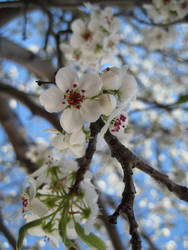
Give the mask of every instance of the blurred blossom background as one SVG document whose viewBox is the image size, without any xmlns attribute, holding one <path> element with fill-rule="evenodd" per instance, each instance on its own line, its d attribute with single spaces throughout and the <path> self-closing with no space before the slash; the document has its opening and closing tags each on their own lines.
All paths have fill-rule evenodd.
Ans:
<svg viewBox="0 0 188 250">
<path fill-rule="evenodd" d="M 39 87 L 35 80 L 53 81 L 55 72 L 61 67 L 68 63 L 67 52 L 62 49 L 62 44 L 69 43 L 72 34 L 71 23 L 82 15 L 88 16 L 90 12 L 79 0 L 61 1 L 57 0 L 45 1 L 0 1 L 0 138 L 0 249 L 14 249 L 19 229 L 24 223 L 22 214 L 21 193 L 28 185 L 28 175 L 34 171 L 34 164 L 39 163 L 45 159 L 51 146 L 49 142 L 49 133 L 43 130 L 53 127 L 48 118 L 34 108 L 33 104 L 39 105 L 39 96 L 44 90 L 46 86 Z M 107 67 L 127 65 L 129 72 L 135 76 L 138 84 L 137 98 L 131 105 L 129 112 L 129 122 L 125 137 L 119 140 L 138 156 L 152 167 L 169 176 L 174 182 L 186 187 L 188 183 L 188 153 L 187 149 L 188 137 L 188 43 L 188 0 L 177 1 L 173 0 L 166 1 L 148 0 L 133 1 L 129 0 L 109 1 L 89 1 L 103 9 L 112 6 L 114 15 L 120 19 L 120 37 L 117 44 L 115 54 L 112 58 L 101 63 L 100 72 Z M 159 250 L 179 250 L 188 249 L 188 207 L 186 202 L 180 200 L 163 186 L 138 169 L 134 169 L 134 177 L 136 188 L 136 196 L 134 204 L 134 208 L 142 241 L 142 249 Z M 91 165 L 93 179 L 98 191 L 104 214 L 111 215 L 121 200 L 124 184 L 122 180 L 123 173 L 119 164 L 111 155 L 106 144 L 103 140 L 98 146 Z M 119 216 L 117 225 L 113 229 L 122 249 L 131 249 L 128 223 L 126 218 Z M 113 240 L 103 219 L 99 216 L 96 222 L 94 231 L 105 241 L 108 249 L 115 249 Z M 47 240 L 29 235 L 24 240 L 25 249 L 52 249 Z M 88 249 L 81 241 L 77 240 L 78 249 Z M 61 243 L 60 249 L 65 249 Z"/>
</svg>

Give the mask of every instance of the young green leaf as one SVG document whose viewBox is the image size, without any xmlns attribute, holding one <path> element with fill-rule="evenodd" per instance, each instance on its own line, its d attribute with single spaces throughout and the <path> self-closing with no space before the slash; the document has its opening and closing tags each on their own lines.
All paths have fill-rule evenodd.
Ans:
<svg viewBox="0 0 188 250">
<path fill-rule="evenodd" d="M 85 234 L 84 230 L 80 224 L 75 222 L 75 228 L 76 232 L 80 238 L 84 243 L 90 247 L 93 247 L 97 249 L 98 250 L 106 250 L 106 247 L 104 242 L 99 238 L 93 234 L 91 233 L 88 235 Z"/>
<path fill-rule="evenodd" d="M 38 219 L 30 222 L 26 224 L 20 228 L 18 237 L 17 246 L 17 250 L 21 250 L 23 243 L 24 238 L 27 232 L 27 230 L 33 227 L 40 225 L 42 221 L 45 218 L 40 218 L 42 219 Z"/>
<path fill-rule="evenodd" d="M 177 102 L 176 103 L 176 104 L 180 104 L 188 102 L 188 94 L 183 95 L 179 96 L 179 98 Z"/>
<path fill-rule="evenodd" d="M 68 216 L 69 206 L 69 200 L 67 199 L 64 204 L 64 205 L 60 221 L 58 226 L 59 234 L 60 235 L 65 246 L 68 248 L 72 247 L 76 249 L 76 245 L 70 240 L 67 238 L 66 233 L 66 227 L 69 220 L 69 214 Z"/>
</svg>

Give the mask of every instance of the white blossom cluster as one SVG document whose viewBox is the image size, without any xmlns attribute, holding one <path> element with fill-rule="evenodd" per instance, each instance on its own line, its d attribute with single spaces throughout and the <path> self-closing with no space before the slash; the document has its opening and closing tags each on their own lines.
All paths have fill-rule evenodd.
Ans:
<svg viewBox="0 0 188 250">
<path fill-rule="evenodd" d="M 155 27 L 151 29 L 146 29 L 143 34 L 144 37 L 143 42 L 144 46 L 149 50 L 157 50 L 157 49 L 161 50 L 165 48 L 169 45 L 170 42 L 174 42 L 175 41 L 177 37 L 177 32 L 173 29 L 175 28 L 170 28 L 167 30 L 166 30 L 163 28 Z"/>
<path fill-rule="evenodd" d="M 156 22 L 172 22 L 176 20 L 181 19 L 187 15 L 188 13 L 188 1 L 186 0 L 153 0 L 152 3 L 152 5 L 144 5 L 150 17 L 151 18 Z"/>
<path fill-rule="evenodd" d="M 83 71 L 91 67 L 96 69 L 100 66 L 100 62 L 104 59 L 110 61 L 117 53 L 117 49 L 116 47 L 120 40 L 121 36 L 119 32 L 120 26 L 120 22 L 119 18 L 114 17 L 112 7 L 107 7 L 101 11 L 92 7 L 89 3 L 84 5 L 91 11 L 86 17 L 85 13 L 83 18 L 77 19 L 72 23 L 71 28 L 73 32 L 69 44 L 62 43 L 61 48 L 66 58 L 70 64 L 77 65 Z"/>
<path fill-rule="evenodd" d="M 73 69 L 73 65 L 69 65 L 59 69 L 55 76 L 55 86 L 46 89 L 40 96 L 39 100 L 49 114 L 55 112 L 60 114 L 59 119 L 63 131 L 59 131 L 52 129 L 48 129 L 47 132 L 52 132 L 51 139 L 51 145 L 54 146 L 56 152 L 65 155 L 72 155 L 75 159 L 84 156 L 88 142 L 91 137 L 90 124 L 101 118 L 105 124 L 99 136 L 98 141 L 100 140 L 108 129 L 115 135 L 122 138 L 126 136 L 125 132 L 128 122 L 127 110 L 131 102 L 135 99 L 137 90 L 137 83 L 133 75 L 129 73 L 127 67 L 123 66 L 122 68 L 112 67 L 107 67 L 104 71 L 95 70 L 100 64 L 101 59 L 106 58 L 116 53 L 115 47 L 120 38 L 118 31 L 120 27 L 120 22 L 118 18 L 114 17 L 111 8 L 106 8 L 100 11 L 87 4 L 91 12 L 88 17 L 74 21 L 72 25 L 73 34 L 68 45 L 62 45 L 62 48 L 66 55 L 67 59 L 74 59 L 81 70 L 86 69 L 86 73 L 79 74 Z M 89 236 L 98 213 L 98 206 L 97 204 L 98 196 L 92 183 L 91 184 L 92 175 L 88 172 L 84 175 L 84 179 L 80 182 L 78 192 L 75 194 L 70 192 L 76 180 L 76 173 L 78 169 L 71 160 L 64 158 L 55 162 L 52 157 L 46 157 L 46 153 L 38 149 L 35 154 L 27 153 L 27 157 L 29 157 L 36 162 L 41 155 L 46 159 L 41 164 L 39 169 L 30 176 L 30 186 L 22 196 L 24 218 L 29 223 L 25 225 L 29 233 L 33 235 L 44 236 L 49 239 L 53 246 L 57 247 L 60 237 L 67 248 L 71 243 L 70 239 L 74 239 L 80 237 L 91 244 L 99 244 L 98 249 L 106 249 L 101 242 L 96 236 Z M 87 70 L 92 68 L 96 73 L 87 72 Z"/>
<path fill-rule="evenodd" d="M 75 180 L 76 172 L 78 168 L 73 161 L 64 159 L 56 160 L 49 156 L 47 162 L 40 168 L 31 175 L 29 181 L 30 185 L 27 189 L 27 191 L 22 194 L 23 213 L 24 219 L 28 222 L 30 222 L 39 220 L 39 224 L 32 227 L 27 231 L 30 235 L 43 236 L 47 238 L 53 247 L 59 247 L 60 234 L 60 222 L 63 216 L 67 216 L 63 226 L 66 231 L 66 237 L 69 239 L 75 239 L 78 237 L 73 225 L 77 223 L 84 225 L 84 229 L 86 236 L 90 233 L 98 212 L 98 207 L 97 203 L 98 196 L 92 183 L 91 182 L 91 174 L 87 172 L 80 186 L 80 190 L 78 195 L 73 194 L 69 194 L 71 188 Z"/>
<path fill-rule="evenodd" d="M 63 111 L 60 117 L 60 123 L 63 129 L 62 133 L 58 131 L 52 139 L 52 145 L 54 146 L 60 151 L 66 153 L 68 149 L 75 157 L 81 157 L 85 154 L 86 142 L 90 133 L 84 126 L 96 121 L 101 117 L 102 117 L 104 121 L 107 121 L 105 130 L 103 130 L 103 135 L 109 127 L 111 132 L 116 135 L 121 134 L 122 137 L 128 121 L 127 115 L 123 110 L 123 108 L 127 107 L 131 100 L 135 98 L 137 90 L 137 84 L 135 78 L 127 72 L 125 68 L 120 69 L 115 67 L 107 68 L 100 74 L 84 73 L 80 79 L 76 72 L 69 66 L 59 69 L 56 75 L 56 88 L 50 88 L 44 91 L 40 97 L 40 102 L 48 112 L 59 112 Z"/>
</svg>

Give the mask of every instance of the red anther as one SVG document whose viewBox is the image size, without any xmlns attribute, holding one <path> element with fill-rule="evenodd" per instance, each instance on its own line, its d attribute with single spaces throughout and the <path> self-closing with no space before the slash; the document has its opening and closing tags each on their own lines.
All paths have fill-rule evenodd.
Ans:
<svg viewBox="0 0 188 250">
<path fill-rule="evenodd" d="M 77 84 L 73 84 L 73 88 L 76 88 L 77 86 Z"/>
<path fill-rule="evenodd" d="M 79 109 L 80 109 L 80 105 L 77 105 L 76 108 Z"/>
<path fill-rule="evenodd" d="M 67 103 L 63 101 L 62 104 L 66 104 Z"/>
<path fill-rule="evenodd" d="M 121 114 L 120 117 L 120 121 L 121 119 L 124 123 L 125 122 L 126 118 L 127 117 Z"/>
<path fill-rule="evenodd" d="M 84 93 L 87 91 L 83 89 L 82 88 L 81 92 Z"/>
<path fill-rule="evenodd" d="M 108 67 L 107 66 L 106 71 L 110 71 L 110 67 Z"/>
<path fill-rule="evenodd" d="M 89 31 L 88 31 L 82 35 L 83 39 L 86 41 L 87 41 L 92 38 L 92 33 Z"/>
<path fill-rule="evenodd" d="M 69 89 L 67 89 L 66 92 L 67 94 L 69 91 Z"/>
</svg>

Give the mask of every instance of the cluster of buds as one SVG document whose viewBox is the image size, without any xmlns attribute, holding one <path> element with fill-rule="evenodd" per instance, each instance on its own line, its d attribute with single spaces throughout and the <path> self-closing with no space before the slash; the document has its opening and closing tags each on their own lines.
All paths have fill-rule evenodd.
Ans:
<svg viewBox="0 0 188 250">
<path fill-rule="evenodd" d="M 121 114 L 120 117 L 114 120 L 112 120 L 111 132 L 119 132 L 121 128 L 125 129 L 126 127 L 126 123 L 125 125 L 127 118 L 125 115 Z"/>
</svg>

